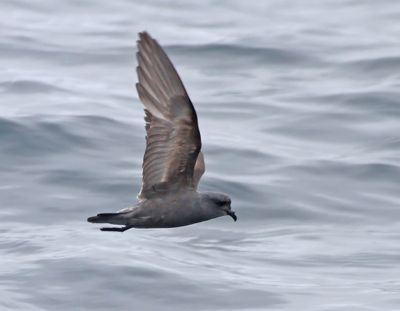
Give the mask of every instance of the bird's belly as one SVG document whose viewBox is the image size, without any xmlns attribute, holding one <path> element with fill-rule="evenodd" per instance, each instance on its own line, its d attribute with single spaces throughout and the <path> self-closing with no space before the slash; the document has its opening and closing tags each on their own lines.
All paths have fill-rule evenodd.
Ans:
<svg viewBox="0 0 400 311">
<path fill-rule="evenodd" d="M 162 215 L 155 215 L 147 217 L 140 221 L 133 223 L 132 225 L 137 228 L 169 228 L 185 226 L 200 222 L 207 220 L 199 215 L 193 215 L 178 214 L 180 215 L 166 213 Z"/>
</svg>

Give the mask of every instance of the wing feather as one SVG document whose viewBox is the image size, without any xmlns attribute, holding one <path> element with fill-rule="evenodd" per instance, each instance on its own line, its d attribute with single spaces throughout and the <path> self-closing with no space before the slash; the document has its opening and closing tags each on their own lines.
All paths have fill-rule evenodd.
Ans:
<svg viewBox="0 0 400 311">
<path fill-rule="evenodd" d="M 201 178 L 205 171 L 205 165 L 203 153 L 200 151 L 194 168 L 193 179 L 193 183 L 196 190 L 198 186 L 198 184 Z"/>
<path fill-rule="evenodd" d="M 149 198 L 161 191 L 172 191 L 184 187 L 196 189 L 200 178 L 204 170 L 204 164 L 203 155 L 199 156 L 201 141 L 196 112 L 180 78 L 173 65 L 159 44 L 148 33 L 144 32 L 139 34 L 137 59 L 138 63 L 137 72 L 138 77 L 137 90 L 139 97 L 145 107 L 146 148 L 143 161 L 143 169 L 142 188 L 138 196 L 139 199 Z"/>
</svg>

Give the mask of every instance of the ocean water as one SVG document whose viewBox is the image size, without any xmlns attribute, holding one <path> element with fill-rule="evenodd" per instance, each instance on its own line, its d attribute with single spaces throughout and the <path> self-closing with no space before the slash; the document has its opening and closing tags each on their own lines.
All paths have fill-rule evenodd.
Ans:
<svg viewBox="0 0 400 311">
<path fill-rule="evenodd" d="M 0 263 L 0 310 L 236 310 L 379 311 L 400 310 L 400 3 L 396 1 L 198 1 L 56 1 L 3 0 L 0 12 Z M 225 192 L 231 196 L 238 219 L 236 223 L 227 217 L 176 229 L 130 230 L 122 234 L 100 232 L 97 226 L 86 222 L 86 218 L 99 212 L 115 211 L 133 204 L 140 186 L 144 138 L 143 111 L 135 90 L 135 59 L 137 32 L 147 30 L 163 45 L 179 71 L 198 113 L 207 170 L 199 189 Z"/>
</svg>

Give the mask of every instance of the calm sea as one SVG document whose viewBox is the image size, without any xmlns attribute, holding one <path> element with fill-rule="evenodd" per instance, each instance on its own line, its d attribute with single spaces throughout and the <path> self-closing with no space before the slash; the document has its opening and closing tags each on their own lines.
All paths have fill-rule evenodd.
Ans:
<svg viewBox="0 0 400 311">
<path fill-rule="evenodd" d="M 400 311 L 400 1 L 210 1 L 92 1 L 86 0 L 54 1 L 2 0 L 0 15 L 0 310 L 213 310 Z M 98 226 L 86 223 L 86 218 L 99 212 L 111 212 L 134 204 L 140 186 L 144 139 L 143 111 L 135 90 L 136 45 L 137 33 L 146 29 L 164 46 L 180 73 L 198 113 L 207 169 L 199 189 L 221 191 L 230 195 L 239 220 L 235 223 L 228 217 L 177 229 L 130 230 L 122 234 L 99 232 Z"/>
</svg>

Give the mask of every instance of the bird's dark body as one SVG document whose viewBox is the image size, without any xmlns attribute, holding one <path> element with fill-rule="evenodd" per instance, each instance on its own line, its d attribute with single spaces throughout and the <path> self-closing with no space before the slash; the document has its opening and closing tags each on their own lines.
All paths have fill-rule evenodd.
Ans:
<svg viewBox="0 0 400 311">
<path fill-rule="evenodd" d="M 201 149 L 202 144 L 196 111 L 175 68 L 162 48 L 148 33 L 144 32 L 139 34 L 137 58 L 138 64 L 137 68 L 138 82 L 136 86 L 139 97 L 144 106 L 145 112 L 146 145 L 143 161 L 142 188 L 138 196 L 139 202 L 133 207 L 122 210 L 116 213 L 103 213 L 87 219 L 91 223 L 107 223 L 119 225 L 124 227 L 102 228 L 103 231 L 118 231 L 122 232 L 131 228 L 167 228 L 185 226 L 222 216 L 229 215 L 236 221 L 236 216 L 231 210 L 229 197 L 219 193 L 200 193 L 196 191 L 199 181 L 205 170 L 204 158 Z"/>
<path fill-rule="evenodd" d="M 164 194 L 147 200 L 140 201 L 136 206 L 124 209 L 116 213 L 106 213 L 95 216 L 88 219 L 89 222 L 98 223 L 107 223 L 127 226 L 131 228 L 167 228 L 184 226 L 212 219 L 217 217 L 226 215 L 225 211 L 214 208 L 215 200 L 214 195 L 218 195 L 223 200 L 229 201 L 228 197 L 222 194 L 206 193 L 199 193 L 193 190 L 186 190 L 177 192 Z"/>
</svg>

